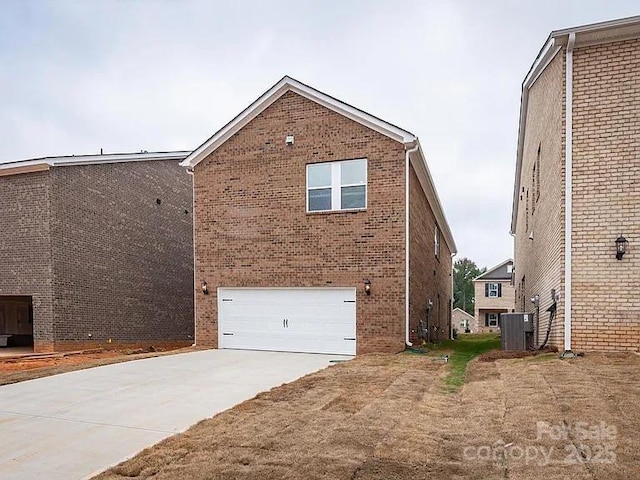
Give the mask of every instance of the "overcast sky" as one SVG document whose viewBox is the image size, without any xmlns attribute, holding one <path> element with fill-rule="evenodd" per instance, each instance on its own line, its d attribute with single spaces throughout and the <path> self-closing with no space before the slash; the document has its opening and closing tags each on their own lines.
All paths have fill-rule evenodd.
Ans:
<svg viewBox="0 0 640 480">
<path fill-rule="evenodd" d="M 551 30 L 640 14 L 640 5 L 633 0 L 441 1 L 304 0 L 284 1 L 62 1 L 1 0 L 0 5 L 0 161 L 43 156 L 110 152 L 192 150 L 286 74 L 418 135 L 420 139 L 459 250 L 458 258 L 468 256 L 480 266 L 492 266 L 513 255 L 509 230 L 521 82 Z"/>
</svg>

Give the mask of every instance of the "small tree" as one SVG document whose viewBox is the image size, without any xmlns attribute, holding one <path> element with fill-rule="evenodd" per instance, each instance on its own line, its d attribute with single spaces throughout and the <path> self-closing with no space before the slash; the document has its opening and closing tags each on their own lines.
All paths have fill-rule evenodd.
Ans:
<svg viewBox="0 0 640 480">
<path fill-rule="evenodd" d="M 474 292 L 473 279 L 486 272 L 486 267 L 481 269 L 471 260 L 466 258 L 462 258 L 455 261 L 453 269 L 454 306 L 454 308 L 459 308 L 474 316 Z"/>
</svg>

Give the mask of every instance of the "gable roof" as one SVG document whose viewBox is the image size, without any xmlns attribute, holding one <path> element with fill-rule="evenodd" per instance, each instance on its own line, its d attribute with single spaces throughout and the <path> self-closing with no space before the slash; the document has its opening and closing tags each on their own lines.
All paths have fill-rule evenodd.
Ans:
<svg viewBox="0 0 640 480">
<path fill-rule="evenodd" d="M 511 274 L 505 275 L 500 274 L 501 269 L 509 264 L 513 265 L 513 259 L 510 258 L 506 260 L 488 270 L 474 279 L 473 281 L 497 279 L 511 279 Z"/>
<path fill-rule="evenodd" d="M 457 253 L 457 248 L 447 221 L 421 146 L 417 136 L 408 131 L 403 129 L 317 90 L 288 76 L 284 77 L 239 114 L 198 147 L 179 164 L 191 170 L 209 155 L 286 93 L 291 91 L 403 144 L 409 153 L 409 159 L 415 170 L 422 188 L 432 209 L 444 240 L 452 253 Z"/>
<path fill-rule="evenodd" d="M 453 309 L 453 313 L 457 312 L 460 313 L 465 314 L 463 315 L 469 317 L 469 319 L 474 319 L 475 317 L 467 312 L 463 310 L 458 307 L 457 307 Z"/>
<path fill-rule="evenodd" d="M 574 49 L 588 46 L 632 39 L 640 37 L 640 16 L 630 17 L 552 31 L 536 57 L 522 84 L 521 100 L 516 159 L 516 169 L 512 205 L 512 215 L 510 233 L 515 235 L 519 201 L 520 180 L 521 174 L 529 90 L 555 57 L 567 45 L 570 34 L 575 34 Z"/>
<path fill-rule="evenodd" d="M 47 170 L 52 167 L 64 166 L 118 163 L 157 160 L 182 160 L 191 152 L 187 151 L 159 152 L 144 152 L 130 153 L 98 154 L 90 155 L 43 157 L 32 159 L 5 161 L 0 161 L 0 176 Z"/>
<path fill-rule="evenodd" d="M 284 77 L 246 108 L 238 115 L 192 152 L 181 164 L 182 166 L 192 168 L 205 158 L 287 92 L 292 91 L 308 99 L 395 140 L 407 144 L 417 141 L 417 137 L 409 132 L 370 114 L 334 98 L 288 76 Z"/>
</svg>

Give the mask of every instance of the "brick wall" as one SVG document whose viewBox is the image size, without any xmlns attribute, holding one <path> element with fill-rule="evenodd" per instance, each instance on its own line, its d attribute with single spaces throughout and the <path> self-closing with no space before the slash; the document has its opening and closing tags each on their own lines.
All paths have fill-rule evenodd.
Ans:
<svg viewBox="0 0 640 480">
<path fill-rule="evenodd" d="M 51 245 L 54 264 L 54 349 L 71 349 L 109 342 L 134 345 L 145 344 L 191 344 L 193 340 L 193 265 L 191 179 L 177 161 L 145 161 L 82 166 L 54 167 L 51 171 Z"/>
<path fill-rule="evenodd" d="M 574 53 L 573 132 L 573 308 L 572 316 L 573 346 L 575 350 L 640 350 L 640 218 L 640 39 L 576 49 Z M 629 242 L 628 252 L 620 262 L 615 257 L 615 240 L 621 232 Z"/>
<path fill-rule="evenodd" d="M 404 349 L 404 289 L 405 275 L 404 222 L 404 149 L 403 145 L 292 92 L 288 92 L 275 102 L 195 167 L 196 274 L 196 332 L 198 344 L 217 347 L 217 287 L 309 287 L 348 286 L 357 288 L 357 352 L 382 351 L 398 351 Z M 306 163 L 368 158 L 368 205 L 366 211 L 306 214 Z M 366 277 L 372 281 L 372 296 L 364 295 L 363 281 Z M 207 281 L 211 294 L 206 296 L 199 291 L 202 280 Z M 295 144 L 285 146 L 285 135 L 295 135 Z"/>
<path fill-rule="evenodd" d="M 529 298 L 540 295 L 540 316 L 536 320 L 538 325 L 537 340 L 541 343 L 547 330 L 549 316 L 546 310 L 552 303 L 551 289 L 555 289 L 557 293 L 563 294 L 564 256 L 564 52 L 560 51 L 530 89 L 524 143 L 515 243 L 515 311 L 536 312 Z M 558 314 L 552 326 L 550 344 L 562 348 L 564 331 L 563 296 L 558 305 Z M 533 231 L 533 240 L 528 238 Z"/>
<path fill-rule="evenodd" d="M 477 328 L 475 321 L 475 318 L 468 314 L 464 311 L 458 308 L 455 308 L 452 313 L 452 322 L 453 326 L 457 331 L 459 333 L 466 333 L 463 324 L 464 320 L 468 322 L 468 326 L 471 333 L 475 333 Z"/>
<path fill-rule="evenodd" d="M 450 335 L 451 320 L 450 301 L 452 297 L 451 272 L 452 262 L 451 251 L 440 233 L 440 251 L 438 256 L 435 255 L 435 235 L 436 219 L 422 188 L 413 166 L 410 166 L 409 188 L 410 200 L 410 219 L 409 223 L 410 255 L 410 299 L 409 303 L 410 317 L 410 340 L 418 343 L 419 321 L 427 321 L 426 310 L 429 299 L 433 302 L 428 321 L 431 341 L 447 339 Z"/>
<path fill-rule="evenodd" d="M 50 221 L 49 209 L 51 184 L 49 171 L 24 174 L 0 176 L 0 297 L 16 295 L 33 297 L 34 317 L 38 318 L 38 323 L 34 322 L 34 339 L 36 346 L 51 338 L 53 330 L 53 302 L 51 290 L 52 278 L 51 246 L 49 241 Z"/>
</svg>

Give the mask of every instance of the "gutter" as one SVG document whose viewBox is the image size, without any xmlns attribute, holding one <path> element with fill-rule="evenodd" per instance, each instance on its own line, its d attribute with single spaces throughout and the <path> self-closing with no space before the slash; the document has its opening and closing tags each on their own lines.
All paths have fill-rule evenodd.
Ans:
<svg viewBox="0 0 640 480">
<path fill-rule="evenodd" d="M 195 180 L 193 168 L 186 168 L 187 174 L 191 176 L 192 188 L 192 229 L 193 251 L 193 280 L 194 282 L 193 289 L 194 327 L 194 340 L 192 347 L 197 346 L 197 317 L 196 313 L 197 293 L 197 275 L 195 261 L 196 263 L 196 235 L 195 212 Z"/>
<path fill-rule="evenodd" d="M 409 237 L 409 194 L 410 154 L 416 152 L 420 146 L 416 137 L 415 141 L 410 144 L 405 144 L 406 153 L 405 154 L 405 229 L 406 227 L 405 236 L 405 345 L 412 348 L 413 344 L 410 342 L 409 301 L 409 250 L 410 246 Z M 412 143 L 413 145 L 411 148 L 407 149 Z"/>
<path fill-rule="evenodd" d="M 564 347 L 563 358 L 571 358 L 575 356 L 571 349 L 572 297 L 572 135 L 573 71 L 573 51 L 576 33 L 570 32 L 566 49 L 565 107 L 565 292 L 564 315 Z"/>
</svg>

